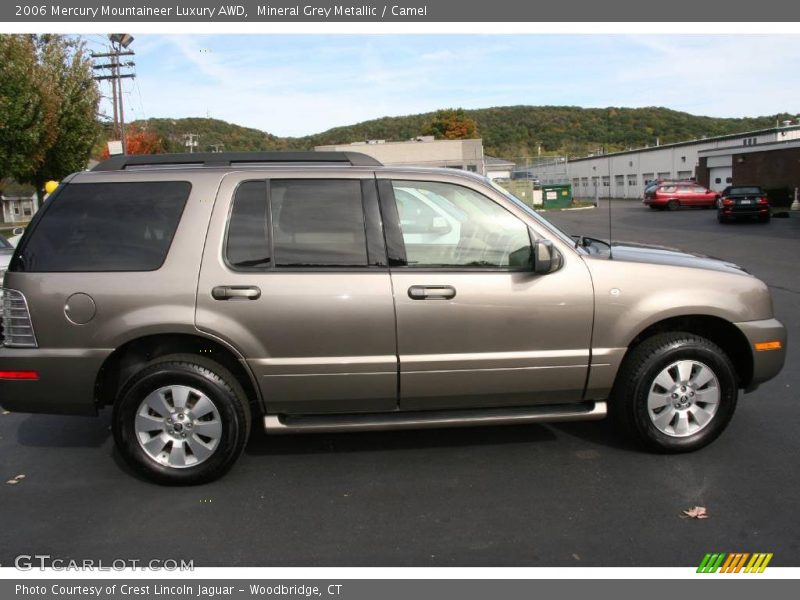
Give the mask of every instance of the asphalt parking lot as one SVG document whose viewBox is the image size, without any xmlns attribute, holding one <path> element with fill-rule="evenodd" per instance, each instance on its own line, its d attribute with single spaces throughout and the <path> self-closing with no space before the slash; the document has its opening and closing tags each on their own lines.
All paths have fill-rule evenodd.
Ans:
<svg viewBox="0 0 800 600">
<path fill-rule="evenodd" d="M 694 454 L 675 456 L 648 455 L 619 438 L 608 422 L 269 438 L 256 431 L 235 469 L 219 482 L 195 488 L 163 488 L 135 478 L 119 460 L 110 437 L 108 410 L 98 418 L 0 415 L 0 563 L 8 567 L 18 554 L 46 554 L 65 559 L 192 559 L 196 566 L 694 566 L 706 552 L 774 552 L 774 566 L 800 566 L 800 530 L 796 508 L 800 490 L 799 390 L 800 288 L 800 214 L 763 224 L 718 225 L 713 211 L 654 212 L 635 202 L 618 201 L 612 207 L 613 239 L 670 245 L 739 263 L 771 285 L 777 316 L 788 326 L 790 342 L 787 364 L 780 376 L 742 399 L 729 429 L 711 446 Z M 608 237 L 607 204 L 598 209 L 548 213 L 548 217 L 571 233 Z M 697 505 L 707 507 L 707 520 L 681 518 L 682 511 Z M 13 485 L 4 482 L 22 473 L 26 477 Z"/>
</svg>

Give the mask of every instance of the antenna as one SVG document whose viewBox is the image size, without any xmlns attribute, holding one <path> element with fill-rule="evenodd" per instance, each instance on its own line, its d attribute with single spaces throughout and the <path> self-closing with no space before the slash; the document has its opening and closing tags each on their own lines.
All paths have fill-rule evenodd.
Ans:
<svg viewBox="0 0 800 600">
<path fill-rule="evenodd" d="M 608 193 L 608 209 L 609 247 L 609 259 L 613 259 L 612 242 L 612 230 L 611 207 L 611 161 L 609 149 L 610 141 L 610 124 L 611 108 L 608 106 L 606 114 L 606 156 L 608 175 L 609 192 Z"/>
</svg>

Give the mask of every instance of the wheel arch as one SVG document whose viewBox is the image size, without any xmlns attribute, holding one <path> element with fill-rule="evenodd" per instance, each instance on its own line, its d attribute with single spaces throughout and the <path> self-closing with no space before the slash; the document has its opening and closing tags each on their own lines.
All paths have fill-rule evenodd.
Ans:
<svg viewBox="0 0 800 600">
<path fill-rule="evenodd" d="M 114 404 L 118 393 L 131 376 L 149 362 L 160 357 L 172 354 L 189 354 L 215 361 L 232 373 L 244 390 L 252 409 L 263 413 L 263 403 L 256 380 L 240 353 L 236 349 L 226 345 L 217 340 L 197 334 L 175 333 L 164 333 L 135 337 L 120 346 L 105 359 L 97 375 L 95 385 L 95 397 L 98 408 Z"/>
<path fill-rule="evenodd" d="M 701 336 L 716 344 L 725 351 L 732 362 L 737 374 L 739 387 L 747 388 L 752 380 L 754 364 L 753 357 L 748 340 L 742 332 L 731 322 L 719 317 L 708 315 L 681 315 L 663 319 L 651 324 L 637 334 L 629 343 L 622 362 L 626 360 L 633 348 L 656 334 L 668 332 L 686 332 Z"/>
</svg>

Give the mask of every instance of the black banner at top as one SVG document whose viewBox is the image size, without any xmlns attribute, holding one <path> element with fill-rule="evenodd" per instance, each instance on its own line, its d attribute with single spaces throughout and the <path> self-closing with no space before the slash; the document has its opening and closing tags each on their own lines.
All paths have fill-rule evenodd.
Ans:
<svg viewBox="0 0 800 600">
<path fill-rule="evenodd" d="M 219 0 L 56 0 L 49 1 L 12 0 L 0 3 L 0 20 L 6 23 L 81 22 L 333 22 L 632 22 L 800 22 L 800 3 L 783 0 L 761 0 L 757 2 L 738 0 L 671 0 L 667 2 L 643 2 L 639 0 L 562 0 L 558 2 L 539 0 L 396 0 L 392 2 L 342 2 L 335 0 L 235 0 L 229 3 Z"/>
</svg>

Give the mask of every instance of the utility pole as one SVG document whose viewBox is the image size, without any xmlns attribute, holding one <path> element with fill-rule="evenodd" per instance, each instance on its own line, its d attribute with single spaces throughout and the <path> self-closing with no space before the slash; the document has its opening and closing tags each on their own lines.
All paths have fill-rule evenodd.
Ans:
<svg viewBox="0 0 800 600">
<path fill-rule="evenodd" d="M 136 55 L 132 50 L 126 50 L 134 38 L 128 34 L 109 34 L 110 46 L 108 52 L 102 53 L 91 52 L 91 58 L 95 59 L 106 58 L 109 62 L 93 65 L 93 69 L 102 73 L 93 78 L 98 81 L 107 81 L 111 82 L 113 109 L 113 136 L 119 139 L 122 145 L 122 153 L 126 152 L 125 130 L 123 100 L 122 79 L 135 77 L 135 73 L 123 73 L 123 69 L 134 68 L 135 62 L 128 60 L 123 62 L 119 57 Z"/>
</svg>

